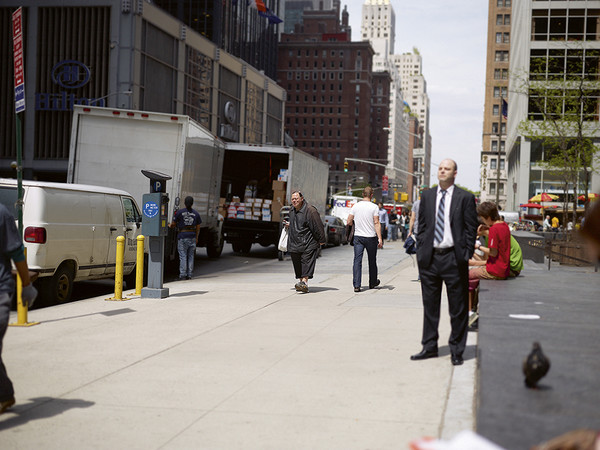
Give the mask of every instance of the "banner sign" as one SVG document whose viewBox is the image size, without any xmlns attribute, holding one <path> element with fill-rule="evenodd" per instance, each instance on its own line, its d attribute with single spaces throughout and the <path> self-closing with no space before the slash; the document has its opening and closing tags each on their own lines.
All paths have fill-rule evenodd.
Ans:
<svg viewBox="0 0 600 450">
<path fill-rule="evenodd" d="M 25 86 L 23 54 L 22 18 L 22 8 L 20 7 L 12 14 L 13 34 L 13 44 L 14 66 L 14 80 L 15 102 L 15 109 L 16 113 L 24 112 L 25 108 Z"/>
</svg>

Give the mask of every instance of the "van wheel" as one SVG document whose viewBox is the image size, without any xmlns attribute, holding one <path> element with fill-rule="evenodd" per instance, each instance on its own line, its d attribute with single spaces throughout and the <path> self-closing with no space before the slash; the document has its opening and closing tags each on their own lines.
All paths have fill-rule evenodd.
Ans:
<svg viewBox="0 0 600 450">
<path fill-rule="evenodd" d="M 46 300 L 52 303 L 63 303 L 68 302 L 71 298 L 73 288 L 74 272 L 70 264 L 64 264 L 59 267 L 53 276 L 46 279 L 40 280 L 41 284 L 40 295 Z"/>
</svg>

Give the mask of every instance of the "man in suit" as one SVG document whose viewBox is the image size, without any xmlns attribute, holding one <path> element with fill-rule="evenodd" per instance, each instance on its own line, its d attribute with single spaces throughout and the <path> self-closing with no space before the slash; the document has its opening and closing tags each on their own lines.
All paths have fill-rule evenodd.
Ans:
<svg viewBox="0 0 600 450">
<path fill-rule="evenodd" d="M 457 172 L 457 166 L 455 161 L 448 159 L 441 162 L 438 168 L 438 188 L 423 191 L 418 214 L 417 249 L 417 258 L 421 280 L 422 295 L 424 310 L 424 320 L 421 352 L 411 356 L 411 360 L 421 360 L 438 356 L 438 329 L 440 314 L 442 284 L 445 283 L 448 298 L 451 327 L 449 342 L 452 365 L 459 365 L 463 364 L 463 353 L 466 345 L 468 318 L 468 262 L 474 251 L 478 221 L 474 196 L 466 191 L 454 185 Z"/>
</svg>

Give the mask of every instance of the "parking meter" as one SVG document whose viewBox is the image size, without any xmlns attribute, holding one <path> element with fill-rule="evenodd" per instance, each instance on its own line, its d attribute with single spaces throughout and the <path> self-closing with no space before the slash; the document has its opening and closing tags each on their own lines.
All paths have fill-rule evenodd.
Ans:
<svg viewBox="0 0 600 450">
<path fill-rule="evenodd" d="M 168 216 L 168 203 L 169 199 L 166 190 L 166 181 L 172 178 L 170 176 L 159 172 L 147 170 L 142 170 L 142 174 L 150 179 L 150 192 L 143 195 L 142 202 L 142 234 L 148 238 L 148 248 L 149 252 L 148 265 L 148 283 L 147 287 L 143 288 L 141 294 L 142 298 L 163 298 L 168 297 L 169 292 L 168 288 L 163 288 L 163 277 L 164 251 L 165 241 L 164 237 L 168 234 L 169 217 Z"/>
</svg>

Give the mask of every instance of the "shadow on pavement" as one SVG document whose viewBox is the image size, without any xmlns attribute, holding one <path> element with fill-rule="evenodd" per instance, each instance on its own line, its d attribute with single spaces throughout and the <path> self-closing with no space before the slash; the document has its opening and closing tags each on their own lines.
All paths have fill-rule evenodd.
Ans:
<svg viewBox="0 0 600 450">
<path fill-rule="evenodd" d="M 73 408 L 88 408 L 96 403 L 78 399 L 58 399 L 50 397 L 37 397 L 29 400 L 29 403 L 23 404 L 17 404 L 3 414 L 5 420 L 0 420 L 0 431 L 13 427 L 22 425 L 30 421 L 43 419 L 59 415 Z"/>
</svg>

